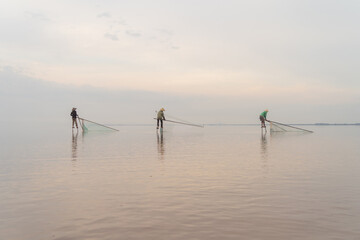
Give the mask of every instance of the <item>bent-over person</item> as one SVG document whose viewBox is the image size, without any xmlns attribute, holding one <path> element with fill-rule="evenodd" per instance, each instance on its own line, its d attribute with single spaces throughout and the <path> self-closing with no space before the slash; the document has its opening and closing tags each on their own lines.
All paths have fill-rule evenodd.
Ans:
<svg viewBox="0 0 360 240">
<path fill-rule="evenodd" d="M 75 124 L 76 128 L 78 128 L 77 119 L 78 115 L 76 111 L 76 108 L 73 108 L 70 114 L 72 118 L 72 127 L 73 129 Z"/>
<path fill-rule="evenodd" d="M 164 121 L 166 120 L 164 114 L 165 109 L 163 108 L 161 108 L 158 113 L 157 116 L 157 129 L 159 129 L 159 123 L 161 124 L 161 128 L 163 128 L 163 119 Z"/>
</svg>

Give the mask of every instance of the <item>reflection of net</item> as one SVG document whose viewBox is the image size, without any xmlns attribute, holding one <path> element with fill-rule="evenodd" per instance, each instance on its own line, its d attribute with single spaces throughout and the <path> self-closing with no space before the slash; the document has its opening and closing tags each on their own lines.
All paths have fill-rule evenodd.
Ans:
<svg viewBox="0 0 360 240">
<path fill-rule="evenodd" d="M 92 121 L 81 118 L 79 118 L 80 124 L 84 132 L 91 131 L 118 131 L 118 130 L 98 123 L 92 122 Z"/>
<path fill-rule="evenodd" d="M 273 132 L 312 132 L 308 130 L 295 127 L 291 127 L 293 126 L 278 123 L 270 122 L 270 131 Z"/>
</svg>

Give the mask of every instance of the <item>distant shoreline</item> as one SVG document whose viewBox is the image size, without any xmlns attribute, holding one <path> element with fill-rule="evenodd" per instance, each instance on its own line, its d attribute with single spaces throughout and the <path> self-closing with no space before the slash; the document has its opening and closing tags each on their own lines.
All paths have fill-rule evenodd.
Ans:
<svg viewBox="0 0 360 240">
<path fill-rule="evenodd" d="M 307 126 L 360 126 L 360 123 L 314 123 L 310 124 L 302 123 L 283 123 L 289 125 L 294 125 L 294 126 L 298 125 Z M 245 126 L 249 126 L 258 125 L 260 124 L 224 124 L 220 123 L 218 124 L 205 124 L 203 125 L 210 126 Z"/>
<path fill-rule="evenodd" d="M 360 123 L 316 123 L 310 124 L 292 123 L 284 123 L 286 124 L 296 126 L 360 126 Z M 230 124 L 232 123 L 227 124 L 223 123 L 210 123 L 208 124 L 204 124 L 204 126 L 255 126 L 259 125 L 259 124 L 252 123 L 254 124 L 244 124 L 236 123 Z M 153 124 L 108 124 L 106 125 L 113 126 L 153 126 Z"/>
<path fill-rule="evenodd" d="M 360 126 L 360 123 L 316 123 L 312 125 L 324 126 L 331 125 L 333 126 L 334 125 L 339 125 L 341 126 L 352 125 L 350 126 L 355 125 Z"/>
</svg>

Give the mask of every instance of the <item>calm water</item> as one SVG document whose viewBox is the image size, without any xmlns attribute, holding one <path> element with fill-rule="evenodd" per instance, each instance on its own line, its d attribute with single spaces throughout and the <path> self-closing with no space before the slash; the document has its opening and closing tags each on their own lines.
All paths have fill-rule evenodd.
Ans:
<svg viewBox="0 0 360 240">
<path fill-rule="evenodd" d="M 1 147 L 0 160 L 0 239 L 15 240 L 115 239 L 266 239 L 360 239 L 360 140 L 360 126 L 327 126 L 323 127 L 307 126 L 314 134 L 301 134 L 291 133 L 262 136 L 258 126 L 239 126 L 207 127 L 203 129 L 188 127 L 169 127 L 161 134 L 157 134 L 153 126 L 119 126 L 120 131 L 113 133 L 72 133 L 68 126 L 27 128 L 4 130 L 0 140 Z"/>
</svg>

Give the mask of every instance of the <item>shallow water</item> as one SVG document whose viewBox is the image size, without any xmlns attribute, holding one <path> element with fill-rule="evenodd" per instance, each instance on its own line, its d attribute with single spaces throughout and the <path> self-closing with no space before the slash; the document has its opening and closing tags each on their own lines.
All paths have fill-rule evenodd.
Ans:
<svg viewBox="0 0 360 240">
<path fill-rule="evenodd" d="M 86 239 L 300 239 L 359 239 L 360 233 L 360 160 L 360 126 L 307 126 L 316 133 L 311 134 L 291 133 L 262 135 L 258 126 L 208 126 L 203 129 L 170 125 L 162 134 L 157 133 L 153 126 L 118 126 L 119 132 L 76 134 L 64 126 L 45 128 L 7 129 L 0 138 L 1 149 L 0 158 L 0 239 L 22 240 L 29 239 L 45 240 Z"/>
</svg>

